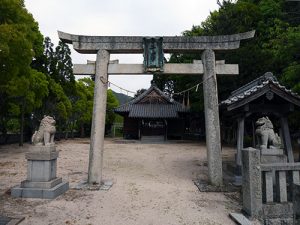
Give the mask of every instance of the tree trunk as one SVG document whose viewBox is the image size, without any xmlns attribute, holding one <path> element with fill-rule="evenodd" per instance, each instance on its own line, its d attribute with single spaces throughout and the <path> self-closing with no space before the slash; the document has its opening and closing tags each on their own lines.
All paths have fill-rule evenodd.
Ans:
<svg viewBox="0 0 300 225">
<path fill-rule="evenodd" d="M 65 135 L 65 139 L 68 139 L 69 131 L 69 124 L 71 123 L 67 122 L 66 121 L 66 126 Z"/>
<path fill-rule="evenodd" d="M 56 136 L 58 141 L 60 141 L 61 137 L 62 128 L 61 127 L 61 122 L 58 118 L 58 127 L 57 131 L 58 131 Z"/>
<path fill-rule="evenodd" d="M 4 139 L 3 144 L 7 144 L 8 137 L 7 132 L 7 130 L 5 126 L 4 126 L 2 130 L 3 139 L 3 141 Z"/>
<path fill-rule="evenodd" d="M 85 135 L 84 130 L 84 125 L 85 124 L 81 123 L 81 132 L 80 136 L 82 139 Z"/>
<path fill-rule="evenodd" d="M 24 138 L 24 101 L 23 99 L 21 106 L 21 111 L 20 126 L 20 135 L 19 146 L 23 146 Z"/>
<path fill-rule="evenodd" d="M 65 138 L 67 141 L 69 132 L 67 129 L 65 132 Z"/>
<path fill-rule="evenodd" d="M 74 127 L 74 122 L 75 121 L 71 122 L 71 139 L 74 139 L 74 131 L 73 133 Z"/>
</svg>

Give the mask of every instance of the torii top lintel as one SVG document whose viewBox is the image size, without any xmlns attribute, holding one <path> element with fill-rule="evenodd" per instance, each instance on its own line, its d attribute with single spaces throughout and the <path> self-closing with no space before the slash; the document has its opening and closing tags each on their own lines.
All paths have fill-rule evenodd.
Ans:
<svg viewBox="0 0 300 225">
<path fill-rule="evenodd" d="M 87 54 L 96 54 L 100 49 L 109 51 L 111 53 L 143 53 L 143 36 L 95 36 L 75 35 L 58 31 L 59 39 L 66 43 L 73 44 L 73 47 L 77 52 Z M 226 50 L 235 49 L 239 48 L 240 42 L 241 40 L 253 38 L 256 31 L 250 31 L 248 32 L 235 34 L 231 35 L 211 36 L 194 36 L 190 37 L 180 36 L 163 36 L 163 51 L 166 53 L 176 53 L 199 52 L 206 49 L 219 50 Z"/>
</svg>

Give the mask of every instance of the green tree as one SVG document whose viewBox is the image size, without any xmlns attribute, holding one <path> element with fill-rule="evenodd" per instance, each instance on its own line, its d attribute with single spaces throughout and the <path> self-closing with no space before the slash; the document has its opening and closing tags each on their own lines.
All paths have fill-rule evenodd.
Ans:
<svg viewBox="0 0 300 225">
<path fill-rule="evenodd" d="M 77 127 L 80 131 L 80 137 L 84 137 L 87 131 L 91 126 L 93 109 L 94 93 L 94 81 L 90 78 L 83 78 L 76 81 L 76 94 L 72 101 L 71 132 L 73 132 L 73 129 Z M 114 122 L 116 118 L 116 114 L 113 111 L 113 109 L 120 105 L 112 90 L 108 90 L 107 93 L 106 119 L 106 130 L 108 130 Z"/>
<path fill-rule="evenodd" d="M 299 23 L 295 23 L 300 12 L 294 8 L 296 4 L 298 7 L 300 3 L 293 3 L 282 0 L 238 0 L 236 1 L 223 1 L 220 5 L 219 10 L 210 13 L 209 17 L 198 26 L 193 26 L 191 30 L 182 32 L 184 36 L 219 35 L 231 34 L 244 32 L 252 30 L 256 30 L 255 38 L 247 41 L 243 41 L 239 49 L 229 52 L 216 52 L 216 59 L 225 59 L 227 63 L 234 63 L 239 64 L 240 71 L 238 76 L 231 77 L 222 76 L 218 77 L 218 89 L 220 98 L 229 96 L 231 91 L 252 80 L 266 72 L 271 71 L 287 85 L 294 88 L 294 90 L 299 90 L 299 62 Z M 170 77 L 156 75 L 154 78 L 159 87 L 170 93 L 180 91 L 192 86 L 199 82 L 195 77 L 181 76 L 168 76 Z M 201 59 L 201 54 L 173 54 L 168 62 L 185 63 L 191 63 L 193 59 Z M 200 88 L 199 93 L 193 92 L 189 92 L 192 103 L 192 109 L 201 109 L 203 105 L 202 91 Z M 181 98 L 184 96 L 177 96 L 177 100 Z"/>
<path fill-rule="evenodd" d="M 35 58 L 34 59 L 32 63 L 32 67 L 43 73 L 47 74 L 49 76 L 54 73 L 56 72 L 56 64 L 55 53 L 54 48 L 53 50 L 54 45 L 49 37 L 45 37 L 43 44 L 43 50 L 44 48 L 43 54 L 42 54 Z"/>
<path fill-rule="evenodd" d="M 116 115 L 113 110 L 115 108 L 119 106 L 119 102 L 113 93 L 112 90 L 109 89 L 107 92 L 107 98 L 106 115 L 106 126 L 111 127 L 111 126 L 114 122 L 116 117 Z"/>
<path fill-rule="evenodd" d="M 44 38 L 44 53 L 39 58 L 38 56 L 32 66 L 40 71 L 45 73 L 49 82 L 49 96 L 44 103 L 42 110 L 38 113 L 37 117 L 42 118 L 44 114 L 49 114 L 54 116 L 57 121 L 58 131 L 62 131 L 64 130 L 67 138 L 69 128 L 72 123 L 72 105 L 76 96 L 75 79 L 72 68 L 71 52 L 68 46 L 60 41 L 58 45 L 54 51 L 54 45 L 49 37 Z M 58 133 L 57 137 L 60 138 L 60 132 Z"/>
<path fill-rule="evenodd" d="M 10 97 L 9 112 L 16 116 L 20 116 L 20 145 L 23 145 L 25 114 L 30 114 L 36 109 L 41 107 L 44 99 L 48 94 L 48 82 L 46 76 L 42 73 L 35 70 L 31 69 L 30 76 L 26 77 L 22 76 L 10 81 L 8 85 L 8 89 L 7 91 Z"/>
<path fill-rule="evenodd" d="M 71 130 L 71 135 L 73 138 L 73 131 L 75 127 L 76 123 L 78 125 L 77 126 L 80 130 L 80 136 L 83 137 L 85 136 L 85 126 L 89 126 L 90 127 L 92 119 L 93 103 L 94 86 L 94 82 L 89 78 L 85 78 L 78 80 L 76 83 L 76 94 L 73 99 L 72 115 Z"/>
<path fill-rule="evenodd" d="M 281 79 L 286 85 L 290 87 L 295 91 L 300 94 L 300 75 L 299 77 L 300 71 L 300 26 L 296 27 L 293 27 L 288 29 L 285 36 L 286 36 L 285 40 L 281 40 L 281 44 L 279 49 L 278 52 L 278 61 L 281 62 L 286 65 L 283 70 L 282 74 Z"/>
<path fill-rule="evenodd" d="M 50 77 L 48 89 L 49 87 L 49 95 L 45 102 L 44 103 L 44 107 L 43 112 L 48 115 L 52 115 L 54 116 L 56 121 L 57 121 L 57 125 L 58 133 L 62 132 L 65 125 L 68 121 L 72 111 L 72 105 L 70 100 L 67 95 L 66 95 L 62 86 L 58 83 L 54 81 L 55 80 L 51 78 Z M 58 135 L 57 138 L 60 139 L 60 135 Z"/>
<path fill-rule="evenodd" d="M 24 114 L 30 108 L 37 106 L 43 97 L 43 95 L 32 97 L 35 94 L 33 90 L 28 91 L 29 81 L 35 80 L 37 71 L 31 69 L 30 65 L 34 57 L 38 57 L 42 52 L 42 42 L 43 38 L 38 28 L 38 25 L 35 21 L 30 13 L 25 9 L 23 0 L 2 0 L 0 6 L 0 79 L 0 127 L 3 134 L 6 135 L 7 131 L 7 125 L 12 118 L 11 115 L 19 116 L 20 112 L 22 114 L 20 124 L 24 125 Z M 13 92 L 16 86 L 20 86 L 25 89 L 17 89 L 17 93 Z M 22 132 L 23 128 L 21 126 L 21 140 L 23 135 Z M 23 106 L 21 110 L 19 106 Z M 22 139 L 19 143 L 22 144 Z M 31 101 L 36 101 L 35 103 Z"/>
<path fill-rule="evenodd" d="M 75 77 L 73 74 L 73 66 L 71 56 L 71 51 L 67 44 L 66 44 L 61 41 L 59 41 L 58 45 L 55 50 L 55 53 L 54 62 L 56 62 L 56 71 L 52 74 L 52 78 L 56 80 L 56 82 L 60 83 L 68 97 L 74 94 L 75 88 Z"/>
<path fill-rule="evenodd" d="M 8 81 L 15 78 L 17 76 L 25 76 L 30 74 L 30 65 L 33 58 L 42 54 L 42 42 L 43 38 L 38 29 L 38 24 L 34 20 L 31 14 L 25 9 L 23 1 L 19 0 L 2 0 L 0 6 L 0 60 L 2 65 L 0 67 L 0 74 L 1 86 L 0 90 L 5 90 L 4 88 Z"/>
</svg>

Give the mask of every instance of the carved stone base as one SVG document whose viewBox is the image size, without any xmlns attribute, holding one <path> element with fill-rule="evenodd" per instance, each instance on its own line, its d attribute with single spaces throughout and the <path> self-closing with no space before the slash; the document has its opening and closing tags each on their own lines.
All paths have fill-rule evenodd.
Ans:
<svg viewBox="0 0 300 225">
<path fill-rule="evenodd" d="M 22 181 L 20 187 L 23 188 L 37 188 L 46 189 L 50 189 L 56 186 L 61 183 L 62 183 L 62 178 L 56 178 L 47 182 L 41 182 L 27 181 L 29 180 Z"/>
<path fill-rule="evenodd" d="M 59 155 L 54 145 L 50 145 L 48 146 L 33 146 L 30 152 L 26 153 L 25 156 L 28 162 L 27 167 L 27 180 L 21 182 L 21 184 L 17 186 L 12 188 L 11 193 L 12 197 L 35 198 L 52 199 L 65 192 L 70 188 L 68 182 L 63 182 L 61 178 L 56 178 L 57 159 Z"/>
<path fill-rule="evenodd" d="M 69 188 L 69 183 L 67 182 L 62 182 L 57 185 L 51 188 L 33 188 L 35 187 L 29 188 L 22 188 L 21 186 L 17 186 L 13 187 L 11 191 L 11 195 L 14 197 L 29 198 L 34 198 L 49 199 L 53 199 L 62 194 L 66 192 Z"/>
<path fill-rule="evenodd" d="M 262 148 L 261 151 L 261 155 L 283 155 L 283 149 L 277 148 Z"/>
<path fill-rule="evenodd" d="M 288 156 L 284 155 L 283 149 L 277 148 L 262 148 L 261 150 L 260 148 L 261 154 L 261 163 L 282 163 L 287 162 L 287 157 Z"/>
<path fill-rule="evenodd" d="M 265 224 L 275 225 L 279 224 L 292 225 L 294 224 L 293 219 L 293 204 L 291 203 L 273 203 L 271 204 L 266 204 L 263 206 L 263 210 L 264 220 Z"/>
<path fill-rule="evenodd" d="M 86 181 L 81 181 L 75 188 L 75 189 L 80 190 L 90 190 L 94 191 L 97 190 L 101 190 L 108 191 L 113 185 L 113 181 L 109 180 L 104 180 L 100 183 L 102 184 L 90 184 Z"/>
</svg>

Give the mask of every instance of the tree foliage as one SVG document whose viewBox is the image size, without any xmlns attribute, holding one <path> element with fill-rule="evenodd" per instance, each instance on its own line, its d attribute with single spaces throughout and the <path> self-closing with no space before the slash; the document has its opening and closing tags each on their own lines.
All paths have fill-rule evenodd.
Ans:
<svg viewBox="0 0 300 225">
<path fill-rule="evenodd" d="M 292 88 L 300 94 L 300 78 L 299 74 L 300 70 L 300 25 L 299 21 L 300 7 L 300 2 L 290 2 L 282 0 L 246 0 L 228 1 L 228 0 L 221 3 L 218 11 L 211 12 L 207 19 L 199 25 L 193 26 L 191 30 L 184 31 L 182 35 L 187 36 L 216 35 L 226 35 L 245 32 L 252 30 L 256 30 L 255 38 L 242 42 L 240 48 L 234 51 L 220 52 L 216 52 L 216 59 L 221 60 L 225 59 L 226 63 L 232 63 L 239 64 L 239 75 L 234 77 L 230 76 L 218 76 L 218 84 L 219 98 L 223 99 L 229 96 L 231 91 L 235 90 L 242 85 L 269 71 L 276 75 L 284 84 Z M 200 82 L 199 78 L 184 76 L 161 76 L 157 75 L 153 77 L 159 87 L 170 93 L 184 90 Z M 192 63 L 192 59 L 201 59 L 201 54 L 173 54 L 168 62 L 185 63 Z M 192 105 L 192 109 L 198 111 L 203 109 L 203 99 L 201 87 L 197 92 L 193 91 L 189 93 Z M 184 95 L 174 96 L 178 100 L 182 99 Z"/>
<path fill-rule="evenodd" d="M 24 115 L 25 113 L 29 113 L 33 108 L 40 106 L 42 100 L 47 94 L 47 88 L 41 91 L 40 88 L 45 87 L 46 81 L 44 76 L 30 67 L 33 58 L 42 54 L 42 44 L 43 38 L 38 28 L 38 25 L 31 15 L 26 9 L 22 0 L 2 0 L 0 6 L 0 82 L 0 126 L 1 132 L 5 135 L 7 131 L 8 124 L 12 123 L 9 121 L 18 121 L 16 117 L 21 116 L 19 121 L 21 125 L 21 134 L 23 129 Z M 20 143 L 22 145 L 22 139 Z"/>
<path fill-rule="evenodd" d="M 57 127 L 58 133 L 80 130 L 82 134 L 89 131 L 91 125 L 93 105 L 94 85 L 94 81 L 88 78 L 81 79 L 76 81 L 73 72 L 70 48 L 60 40 L 56 48 L 49 37 L 46 37 L 43 43 L 43 37 L 39 30 L 38 25 L 30 13 L 26 10 L 23 0 L 1 0 L 0 9 L 0 122 L 0 133 L 5 134 L 8 132 L 17 132 L 21 134 L 19 143 L 23 143 L 23 130 L 32 130 L 38 127 L 39 121 L 46 115 L 54 116 L 57 123 Z M 111 125 L 114 121 L 115 117 L 113 110 L 119 104 L 112 91 L 108 91 L 107 112 L 106 122 Z"/>
<path fill-rule="evenodd" d="M 76 92 L 72 99 L 73 106 L 72 109 L 72 117 L 71 115 L 72 123 L 72 132 L 75 127 L 80 128 L 81 136 L 85 136 L 85 129 L 86 125 L 90 125 L 92 121 L 93 104 L 94 88 L 94 81 L 93 81 L 89 78 L 82 78 L 84 79 L 79 79 L 76 83 Z"/>
<path fill-rule="evenodd" d="M 31 66 L 44 73 L 47 74 L 49 94 L 47 99 L 43 103 L 41 110 L 36 114 L 37 119 L 41 119 L 45 113 L 54 116 L 57 121 L 58 131 L 69 130 L 69 125 L 72 120 L 70 119 L 72 114 L 72 100 L 76 94 L 76 89 L 75 78 L 73 74 L 71 55 L 71 51 L 67 45 L 61 42 L 59 42 L 57 47 L 54 48 L 54 45 L 49 37 L 44 38 L 44 51 L 42 56 L 36 58 L 33 62 Z"/>
<path fill-rule="evenodd" d="M 71 53 L 70 49 L 67 44 L 66 44 L 61 41 L 59 41 L 57 48 L 56 46 L 54 57 L 55 69 L 52 74 L 52 78 L 57 82 L 61 84 L 66 94 L 69 96 L 75 91 L 75 78 L 73 74 L 73 70 L 72 68 L 73 66 L 71 57 Z"/>
<path fill-rule="evenodd" d="M 112 125 L 115 120 L 116 116 L 116 115 L 113 111 L 113 109 L 119 106 L 119 102 L 113 93 L 113 91 L 112 90 L 108 90 L 107 93 L 107 98 L 106 115 L 106 124 L 110 126 L 111 125 Z"/>
</svg>

